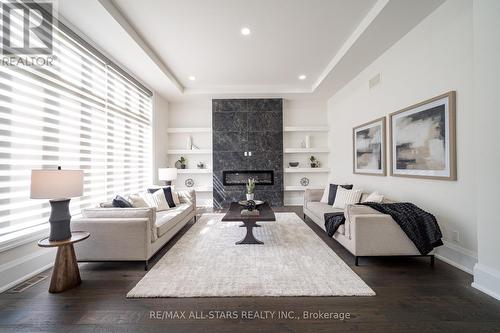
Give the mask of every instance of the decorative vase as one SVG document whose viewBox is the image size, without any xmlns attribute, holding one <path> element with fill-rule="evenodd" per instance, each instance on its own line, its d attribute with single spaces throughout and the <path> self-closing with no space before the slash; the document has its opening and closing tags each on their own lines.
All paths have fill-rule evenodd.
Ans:
<svg viewBox="0 0 500 333">
<path fill-rule="evenodd" d="M 254 200 L 254 193 L 249 194 L 248 192 L 246 195 L 246 199 L 249 200 Z"/>
<path fill-rule="evenodd" d="M 187 147 L 185 147 L 189 150 L 193 149 L 192 148 L 192 137 L 189 135 L 187 139 Z"/>
<path fill-rule="evenodd" d="M 305 148 L 311 148 L 311 139 L 310 135 L 306 135 L 305 140 Z"/>
</svg>

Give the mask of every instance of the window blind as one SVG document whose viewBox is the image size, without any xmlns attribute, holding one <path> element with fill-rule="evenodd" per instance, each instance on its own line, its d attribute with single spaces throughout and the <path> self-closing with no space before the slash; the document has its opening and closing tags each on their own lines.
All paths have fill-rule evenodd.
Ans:
<svg viewBox="0 0 500 333">
<path fill-rule="evenodd" d="M 50 207 L 46 200 L 30 200 L 30 169 L 51 168 L 84 169 L 84 196 L 71 200 L 70 209 L 73 214 L 79 213 L 81 209 L 111 199 L 114 194 L 135 192 L 143 189 L 152 181 L 152 124 L 152 102 L 150 93 L 126 76 L 104 57 L 64 27 L 53 25 L 53 54 L 57 59 L 52 66 L 31 67 L 0 66 L 0 236 L 47 223 Z M 23 33 L 14 27 L 11 31 L 12 39 Z M 15 22 L 16 18 L 11 17 L 11 21 Z"/>
</svg>

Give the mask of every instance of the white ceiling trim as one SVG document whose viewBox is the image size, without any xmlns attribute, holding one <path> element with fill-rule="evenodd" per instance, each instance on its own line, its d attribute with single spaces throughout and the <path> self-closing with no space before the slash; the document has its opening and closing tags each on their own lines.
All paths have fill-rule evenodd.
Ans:
<svg viewBox="0 0 500 333">
<path fill-rule="evenodd" d="M 349 50 L 356 42 L 363 33 L 367 30 L 370 25 L 386 6 L 390 0 L 378 0 L 372 8 L 353 32 L 328 64 L 326 67 L 312 86 L 311 88 L 311 92 L 315 91 L 334 68 L 335 68 L 342 58 L 346 55 Z"/>
<path fill-rule="evenodd" d="M 98 0 L 103 7 L 113 18 L 127 33 L 138 45 L 146 54 L 158 67 L 161 71 L 172 83 L 177 89 L 181 93 L 183 93 L 185 88 L 176 77 L 164 62 L 160 58 L 156 53 L 144 40 L 134 28 L 126 19 L 110 0 Z"/>
<path fill-rule="evenodd" d="M 271 85 L 228 85 L 226 86 L 217 86 L 197 88 L 193 88 L 186 87 L 183 92 L 185 95 L 204 94 L 235 94 L 244 95 L 251 94 L 249 95 L 260 94 L 296 94 L 313 93 L 309 88 L 304 89 L 292 87 Z"/>
</svg>

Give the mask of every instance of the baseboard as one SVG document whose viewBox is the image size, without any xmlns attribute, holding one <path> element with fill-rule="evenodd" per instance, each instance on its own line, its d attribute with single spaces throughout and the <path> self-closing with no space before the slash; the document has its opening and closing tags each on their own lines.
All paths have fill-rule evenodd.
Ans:
<svg viewBox="0 0 500 333">
<path fill-rule="evenodd" d="M 471 286 L 490 296 L 500 301 L 500 271 L 486 266 L 478 263 L 474 267 L 474 281 Z"/>
<path fill-rule="evenodd" d="M 470 274 L 474 274 L 473 273 L 474 266 L 478 261 L 476 253 L 452 243 L 445 241 L 443 246 L 436 248 L 434 253 L 435 257 L 455 267 Z"/>
<path fill-rule="evenodd" d="M 18 248 L 9 250 L 12 251 L 12 255 L 15 259 L 11 260 L 0 266 L 0 293 L 5 291 L 30 278 L 52 267 L 54 261 L 55 251 L 47 251 L 47 249 L 38 249 L 28 254 Z"/>
</svg>

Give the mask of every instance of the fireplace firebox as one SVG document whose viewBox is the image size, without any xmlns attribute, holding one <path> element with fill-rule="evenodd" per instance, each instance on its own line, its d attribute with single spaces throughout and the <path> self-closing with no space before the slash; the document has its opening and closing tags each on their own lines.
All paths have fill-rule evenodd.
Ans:
<svg viewBox="0 0 500 333">
<path fill-rule="evenodd" d="M 274 185 L 274 170 L 230 170 L 228 171 L 223 171 L 223 185 L 228 186 L 245 185 L 249 179 L 254 179 L 256 186 L 263 185 Z"/>
</svg>

